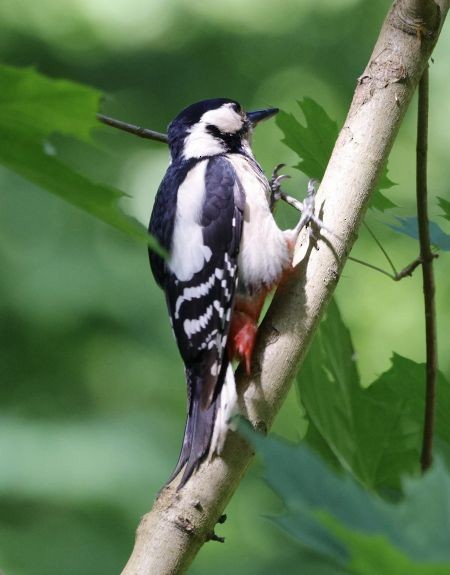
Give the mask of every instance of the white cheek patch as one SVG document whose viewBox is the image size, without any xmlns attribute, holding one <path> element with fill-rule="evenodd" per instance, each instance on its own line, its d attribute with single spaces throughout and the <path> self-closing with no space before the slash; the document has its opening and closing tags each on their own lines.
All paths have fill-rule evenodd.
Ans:
<svg viewBox="0 0 450 575">
<path fill-rule="evenodd" d="M 194 158 L 198 158 L 220 154 L 226 151 L 226 147 L 224 143 L 219 140 L 207 131 L 206 124 L 198 123 L 193 126 L 184 141 L 183 152 L 184 159 Z"/>
<path fill-rule="evenodd" d="M 214 126 L 221 132 L 225 134 L 233 134 L 242 129 L 244 121 L 242 117 L 234 109 L 232 103 L 227 103 L 216 109 L 205 112 L 197 123 L 192 126 L 184 141 L 183 152 L 184 159 L 197 158 L 221 154 L 227 151 L 225 142 L 211 134 L 207 127 L 211 125 Z"/>
<path fill-rule="evenodd" d="M 243 119 L 234 109 L 232 103 L 227 103 L 216 109 L 204 113 L 200 119 L 201 123 L 213 125 L 217 127 L 222 133 L 236 133 L 243 127 Z"/>
<path fill-rule="evenodd" d="M 168 266 L 180 281 L 189 281 L 199 271 L 203 268 L 205 261 L 208 262 L 212 256 L 211 249 L 203 243 L 203 236 L 202 227 L 200 223 L 205 193 L 205 187 L 204 183 L 207 160 L 199 163 L 190 171 L 178 190 L 177 206 L 172 243 L 172 251 Z"/>
</svg>

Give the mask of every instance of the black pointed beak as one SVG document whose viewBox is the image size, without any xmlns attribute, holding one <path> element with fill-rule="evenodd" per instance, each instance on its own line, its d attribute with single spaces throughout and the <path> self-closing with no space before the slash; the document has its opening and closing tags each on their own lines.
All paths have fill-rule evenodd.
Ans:
<svg viewBox="0 0 450 575">
<path fill-rule="evenodd" d="M 254 128 L 258 123 L 275 115 L 280 110 L 277 108 L 269 108 L 267 109 L 259 110 L 251 112 L 247 112 L 247 116 L 251 123 Z"/>
</svg>

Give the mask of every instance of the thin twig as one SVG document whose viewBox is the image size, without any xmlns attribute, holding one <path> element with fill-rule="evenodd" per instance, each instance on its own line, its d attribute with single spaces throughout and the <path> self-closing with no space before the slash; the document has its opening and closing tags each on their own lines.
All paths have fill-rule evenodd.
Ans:
<svg viewBox="0 0 450 575">
<path fill-rule="evenodd" d="M 433 262 L 434 256 L 431 250 L 427 202 L 427 167 L 429 78 L 428 67 L 426 67 L 419 83 L 418 116 L 416 162 L 416 185 L 420 250 L 422 265 L 426 336 L 426 387 L 423 438 L 421 458 L 422 472 L 429 468 L 432 462 L 433 438 L 435 411 L 435 396 L 438 360 L 437 353 L 436 319 L 435 302 L 435 285 L 433 271 Z"/>
<path fill-rule="evenodd" d="M 348 259 L 355 262 L 379 272 L 387 276 L 393 280 L 396 281 L 396 276 L 374 265 L 359 259 L 348 255 Z"/>
<path fill-rule="evenodd" d="M 139 137 L 156 141 L 167 144 L 168 143 L 168 139 L 167 135 L 162 133 L 158 132 L 121 121 L 102 114 L 97 114 L 97 119 L 101 122 L 105 124 L 113 127 L 133 134 Z"/>
<path fill-rule="evenodd" d="M 407 277 L 411 277 L 416 268 L 421 265 L 422 261 L 421 256 L 419 256 L 401 270 L 394 275 L 379 267 L 354 257 L 348 255 L 348 259 L 355 262 L 370 268 L 383 274 L 387 276 L 396 282 L 401 280 Z M 431 257 L 435 258 L 439 257 L 438 253 L 433 253 Z"/>
<path fill-rule="evenodd" d="M 359 259 L 349 256 L 349 259 L 386 275 L 395 281 L 400 281 L 406 277 L 410 277 L 417 267 L 422 264 L 422 256 L 417 257 L 413 261 L 398 272 L 397 271 L 390 257 L 385 249 L 374 233 L 370 228 L 366 222 L 362 222 L 382 252 L 389 263 L 394 274 L 392 274 L 374 265 Z M 434 259 L 438 257 L 438 253 L 433 253 L 430 248 L 430 257 Z"/>
<path fill-rule="evenodd" d="M 374 233 L 370 228 L 366 222 L 364 221 L 363 223 L 366 228 L 371 236 L 374 240 L 384 255 L 390 266 L 393 272 L 393 276 L 398 276 L 397 271 L 393 263 L 393 262 L 385 249 Z"/>
</svg>

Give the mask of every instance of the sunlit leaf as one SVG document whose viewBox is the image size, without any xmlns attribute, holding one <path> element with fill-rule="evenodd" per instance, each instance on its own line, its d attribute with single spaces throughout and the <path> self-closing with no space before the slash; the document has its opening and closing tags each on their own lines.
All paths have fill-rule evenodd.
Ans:
<svg viewBox="0 0 450 575">
<path fill-rule="evenodd" d="M 433 468 L 423 478 L 405 480 L 404 485 L 404 497 L 399 503 L 389 503 L 363 488 L 348 475 L 336 474 L 314 453 L 304 445 L 295 446 L 274 438 L 264 438 L 246 428 L 243 432 L 251 441 L 262 456 L 265 467 L 265 476 L 269 485 L 283 500 L 286 510 L 284 514 L 272 519 L 283 529 L 303 545 L 327 556 L 340 565 L 348 566 L 352 573 L 367 575 L 386 572 L 390 575 L 405 575 L 412 573 L 419 575 L 450 574 L 450 476 L 442 462 L 436 461 Z"/>
<path fill-rule="evenodd" d="M 119 206 L 119 200 L 127 195 L 112 187 L 94 183 L 59 160 L 49 139 L 52 134 L 57 133 L 84 141 L 90 142 L 90 130 L 96 126 L 96 115 L 101 94 L 97 90 L 68 81 L 50 79 L 29 68 L 23 70 L 0 65 L 0 163 L 46 190 L 54 194 L 103 221 L 138 239 L 146 242 L 154 249 L 162 253 L 161 249 L 156 241 L 138 221 L 124 213 Z"/>
<path fill-rule="evenodd" d="M 392 367 L 382 375 L 366 390 L 361 387 L 350 333 L 343 322 L 335 302 L 331 302 L 297 379 L 300 396 L 311 424 L 305 439 L 332 464 L 338 461 L 343 468 L 349 470 L 366 485 L 373 488 L 391 487 L 398 489 L 402 473 L 418 473 L 420 455 L 423 420 L 425 385 L 425 366 L 395 354 L 392 359 Z M 436 432 L 442 443 L 450 447 L 450 386 L 440 372 L 438 378 L 438 407 L 436 417 Z"/>
<path fill-rule="evenodd" d="M 438 224 L 432 221 L 429 221 L 430 242 L 436 247 L 444 251 L 450 251 L 450 235 L 444 232 Z M 416 216 L 404 217 L 397 216 L 396 218 L 400 225 L 394 225 L 388 224 L 393 230 L 411 237 L 415 239 L 419 238 L 418 229 L 418 224 Z"/>
<path fill-rule="evenodd" d="M 89 142 L 91 129 L 95 126 L 95 117 L 101 97 L 101 93 L 93 88 L 81 85 L 70 81 L 51 79 L 39 73 L 34 68 L 25 68 L 21 69 L 5 66 L 0 66 L 0 83 L 2 87 L 0 94 L 0 121 L 1 125 L 28 135 L 36 140 L 38 136 L 45 137 L 55 132 L 71 136 Z"/>
<path fill-rule="evenodd" d="M 300 157 L 300 163 L 294 166 L 310 178 L 321 180 L 323 176 L 339 132 L 337 123 L 331 119 L 323 108 L 313 99 L 306 97 L 297 102 L 304 117 L 305 124 L 301 123 L 294 115 L 282 111 L 277 114 L 276 121 L 278 126 L 282 131 L 285 137 L 282 141 Z M 393 202 L 380 193 L 379 189 L 386 189 L 396 185 L 387 177 L 387 169 L 384 169 L 375 192 L 370 206 L 382 211 L 396 206 Z"/>
<path fill-rule="evenodd" d="M 277 126 L 285 133 L 282 141 L 300 157 L 300 162 L 296 167 L 310 178 L 322 179 L 324 173 L 338 134 L 337 123 L 331 120 L 323 108 L 311 98 L 305 98 L 297 102 L 305 118 L 305 125 L 299 122 L 294 115 L 281 111 L 277 115 L 276 120 Z"/>
</svg>

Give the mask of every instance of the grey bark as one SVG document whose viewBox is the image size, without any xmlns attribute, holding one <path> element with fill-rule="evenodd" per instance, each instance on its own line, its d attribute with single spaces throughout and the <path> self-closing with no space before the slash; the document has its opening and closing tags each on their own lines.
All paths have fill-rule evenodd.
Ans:
<svg viewBox="0 0 450 575">
<path fill-rule="evenodd" d="M 366 69 L 358 79 L 354 97 L 346 120 L 337 140 L 316 200 L 317 212 L 327 227 L 335 232 L 340 239 L 323 231 L 316 246 L 310 243 L 305 234 L 300 238 L 296 254 L 297 268 L 290 280 L 277 294 L 262 324 L 250 378 L 240 371 L 237 377 L 241 412 L 255 428 L 265 432 L 269 429 L 289 389 L 291 381 L 300 366 L 325 308 L 335 288 L 348 254 L 357 236 L 357 231 L 378 178 L 384 166 L 406 110 L 433 49 L 449 7 L 450 0 L 398 0 L 393 5 L 386 18 Z M 201 547 L 212 535 L 217 522 L 250 463 L 253 453 L 248 444 L 236 434 L 230 432 L 222 456 L 202 465 L 196 474 L 179 493 L 175 483 L 164 489 L 148 514 L 144 516 L 138 529 L 134 549 L 122 575 L 171 575 L 185 572 Z"/>
</svg>

